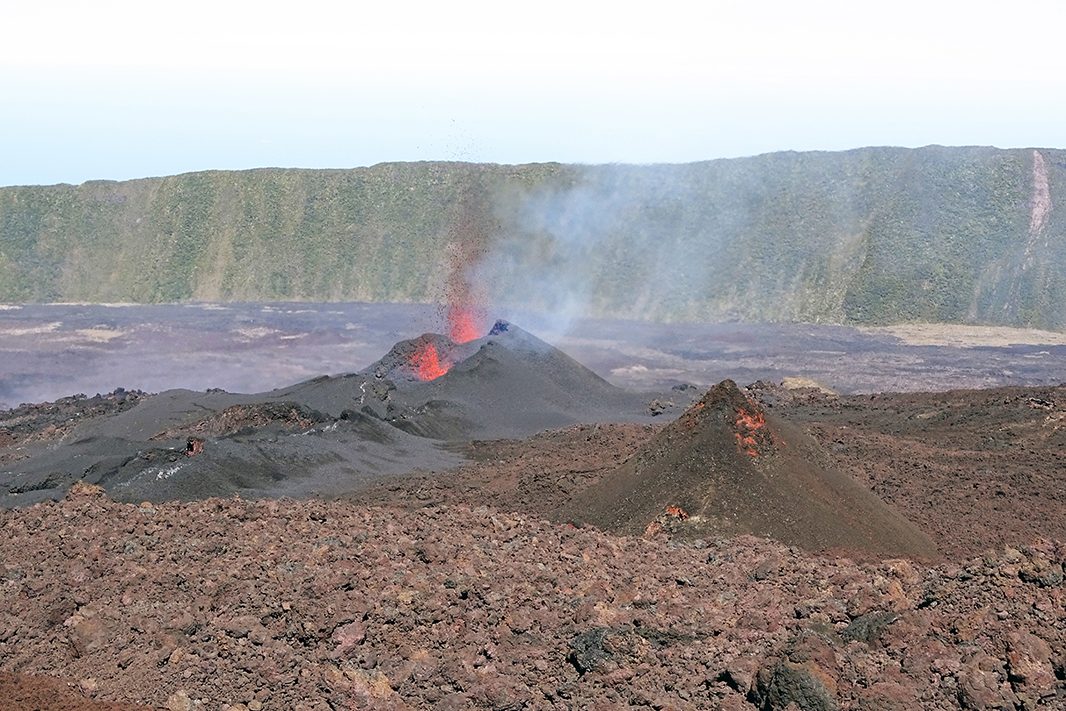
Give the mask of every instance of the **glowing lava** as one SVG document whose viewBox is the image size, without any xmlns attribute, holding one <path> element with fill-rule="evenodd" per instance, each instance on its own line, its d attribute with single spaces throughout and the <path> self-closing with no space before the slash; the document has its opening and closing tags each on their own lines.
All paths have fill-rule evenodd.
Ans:
<svg viewBox="0 0 1066 711">
<path fill-rule="evenodd" d="M 667 506 L 664 511 L 666 515 L 676 518 L 683 521 L 689 518 L 689 514 L 685 510 L 678 506 Z"/>
<path fill-rule="evenodd" d="M 766 426 L 765 415 L 760 412 L 750 413 L 740 407 L 737 411 L 735 425 L 738 430 L 735 434 L 738 446 L 753 458 L 759 457 L 758 445 L 756 434 Z"/>
<path fill-rule="evenodd" d="M 460 304 L 449 304 L 447 311 L 447 318 L 450 338 L 456 343 L 463 344 L 481 337 L 476 324 L 479 319 L 475 309 Z"/>
<path fill-rule="evenodd" d="M 427 341 L 412 353 L 409 363 L 414 374 L 420 381 L 430 381 L 442 376 L 448 372 L 449 366 L 446 362 L 442 362 L 434 344 Z"/>
</svg>

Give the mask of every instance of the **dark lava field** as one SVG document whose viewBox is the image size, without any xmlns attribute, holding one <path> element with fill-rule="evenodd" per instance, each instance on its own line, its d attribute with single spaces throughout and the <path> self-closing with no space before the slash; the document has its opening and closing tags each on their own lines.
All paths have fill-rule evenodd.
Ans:
<svg viewBox="0 0 1066 711">
<path fill-rule="evenodd" d="M 746 710 L 1066 709 L 1066 388 L 1061 383 L 1063 347 L 1032 334 L 967 333 L 952 344 L 922 344 L 923 335 L 809 326 L 573 324 L 563 339 L 501 320 L 465 343 L 431 333 L 432 313 L 408 319 L 418 307 L 381 307 L 360 321 L 348 305 L 328 313 L 289 307 L 28 307 L 0 312 L 6 354 L 0 427 L 0 709 L 303 709 L 729 709 Z M 33 392 L 50 402 L 16 405 Z M 126 383 L 108 379 L 133 364 Z"/>
<path fill-rule="evenodd" d="M 409 304 L 314 303 L 228 304 L 164 305 L 0 305 L 0 405 L 43 402 L 78 393 L 92 394 L 122 388 L 156 392 L 176 388 L 260 392 L 322 375 L 357 371 L 380 358 L 396 342 L 441 329 L 439 307 Z M 654 390 L 685 382 L 707 387 L 726 378 L 745 384 L 760 380 L 779 381 L 787 377 L 808 377 L 837 392 L 926 391 L 1018 385 L 1046 385 L 1060 382 L 1066 369 L 1066 334 L 998 328 L 929 327 L 933 338 L 901 338 L 890 330 L 814 324 L 676 324 L 594 319 L 550 319 L 538 314 L 502 313 L 492 315 L 518 324 L 556 346 L 614 384 L 633 390 Z"/>
</svg>

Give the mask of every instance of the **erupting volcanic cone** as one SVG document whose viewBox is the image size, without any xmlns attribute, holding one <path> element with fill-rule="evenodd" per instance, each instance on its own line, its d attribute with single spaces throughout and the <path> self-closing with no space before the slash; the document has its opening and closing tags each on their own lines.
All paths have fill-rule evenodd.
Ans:
<svg viewBox="0 0 1066 711">
<path fill-rule="evenodd" d="M 553 346 L 518 327 L 500 320 L 485 335 L 460 345 L 442 334 L 428 334 L 396 344 L 383 358 L 362 372 L 380 382 L 387 382 L 395 386 L 388 399 L 390 423 L 413 434 L 438 439 L 521 437 L 541 430 L 584 422 L 615 421 L 644 412 L 644 397 L 622 391 Z M 437 363 L 432 361 L 432 352 L 437 353 Z"/>
<path fill-rule="evenodd" d="M 555 515 L 558 519 L 586 522 L 611 532 L 648 536 L 666 530 L 680 536 L 697 537 L 754 534 L 812 550 L 840 550 L 858 554 L 899 555 L 927 558 L 936 555 L 932 541 L 915 526 L 845 474 L 832 468 L 818 444 L 802 431 L 765 412 L 741 392 L 733 381 L 726 380 L 709 390 L 704 397 L 618 469 L 581 494 Z"/>
</svg>

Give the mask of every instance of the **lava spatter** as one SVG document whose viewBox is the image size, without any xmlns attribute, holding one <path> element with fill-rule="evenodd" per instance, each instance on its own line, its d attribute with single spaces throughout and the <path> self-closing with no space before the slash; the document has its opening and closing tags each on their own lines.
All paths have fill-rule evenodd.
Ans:
<svg viewBox="0 0 1066 711">
<path fill-rule="evenodd" d="M 426 341 L 412 352 L 409 362 L 412 371 L 419 380 L 430 381 L 445 375 L 449 369 L 449 364 L 441 359 L 436 347 L 432 342 Z"/>
</svg>

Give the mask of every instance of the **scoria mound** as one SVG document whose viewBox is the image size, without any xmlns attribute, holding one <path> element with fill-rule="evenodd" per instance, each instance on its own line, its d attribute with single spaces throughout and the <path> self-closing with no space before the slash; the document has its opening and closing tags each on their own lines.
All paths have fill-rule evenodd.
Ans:
<svg viewBox="0 0 1066 711">
<path fill-rule="evenodd" d="M 728 379 L 716 386 L 675 421 L 663 429 L 623 465 L 582 492 L 555 513 L 556 519 L 590 523 L 610 532 L 650 535 L 667 528 L 674 536 L 697 537 L 754 534 L 815 551 L 833 549 L 853 554 L 931 558 L 936 554 L 932 541 L 912 524 L 847 475 L 831 466 L 819 445 L 802 431 L 763 409 Z"/>
</svg>

